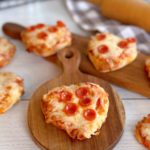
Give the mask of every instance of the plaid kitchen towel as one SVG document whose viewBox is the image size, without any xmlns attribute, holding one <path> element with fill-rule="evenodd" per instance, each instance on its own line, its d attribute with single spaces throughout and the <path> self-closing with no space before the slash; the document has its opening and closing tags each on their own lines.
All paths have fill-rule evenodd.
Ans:
<svg viewBox="0 0 150 150">
<path fill-rule="evenodd" d="M 150 54 L 150 33 L 148 33 L 142 29 L 138 27 L 130 25 L 124 25 L 118 22 L 113 20 L 107 19 L 100 14 L 100 10 L 94 5 L 90 3 L 89 3 L 85 0 L 66 0 L 66 3 L 67 7 L 71 14 L 74 21 L 83 29 L 89 31 L 90 31 L 110 32 L 124 38 L 131 37 L 136 37 L 136 38 L 138 42 L 138 49 L 145 53 Z"/>
</svg>

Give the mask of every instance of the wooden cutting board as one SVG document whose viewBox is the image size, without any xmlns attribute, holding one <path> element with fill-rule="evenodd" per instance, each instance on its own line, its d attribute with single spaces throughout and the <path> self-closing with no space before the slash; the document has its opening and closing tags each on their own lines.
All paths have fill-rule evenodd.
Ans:
<svg viewBox="0 0 150 150">
<path fill-rule="evenodd" d="M 73 43 L 71 47 L 73 47 L 77 49 L 81 52 L 82 56 L 80 67 L 80 69 L 82 72 L 90 74 L 98 77 L 108 81 L 114 84 L 127 89 L 134 92 L 138 93 L 142 95 L 150 98 L 150 82 L 144 69 L 145 61 L 148 57 L 148 56 L 139 52 L 137 59 L 134 62 L 127 66 L 119 70 L 107 73 L 101 73 L 96 70 L 88 58 L 86 52 L 87 46 L 89 39 L 89 38 L 81 36 L 74 34 L 73 37 Z M 56 55 L 54 55 L 54 56 L 46 58 L 49 61 L 51 61 L 55 63 L 60 64 L 58 60 Z"/>
<path fill-rule="evenodd" d="M 127 89 L 131 91 L 136 92 L 142 95 L 150 98 L 150 82 L 144 70 L 144 66 L 145 60 L 149 57 L 139 52 L 137 59 L 134 62 L 127 66 L 119 70 L 108 73 L 101 73 L 97 71 L 96 70 L 91 63 L 86 54 L 86 50 L 89 39 L 89 38 L 73 34 L 73 45 L 72 43 L 71 47 L 77 49 L 81 52 L 82 56 L 80 67 L 80 70 L 86 73 L 99 77 L 108 81 L 119 86 Z M 19 25 L 11 23 L 7 23 L 3 25 L 3 29 L 4 33 L 13 38 L 21 40 L 20 35 L 21 31 L 22 31 L 26 28 Z M 55 54 L 54 56 L 53 56 L 46 58 L 47 60 L 58 64 L 60 65 L 60 63 Z"/>
<path fill-rule="evenodd" d="M 63 74 L 52 80 L 45 83 L 39 87 L 33 95 L 31 99 L 29 104 L 28 115 L 28 125 L 34 140 L 41 146 L 48 150 L 84 150 L 82 149 L 91 150 L 105 150 L 112 149 L 116 145 L 120 138 L 123 132 L 125 123 L 125 113 L 124 108 L 120 99 L 117 94 L 107 82 L 98 78 L 88 75 L 81 73 L 78 69 L 80 61 L 80 55 L 77 50 L 73 48 L 74 49 L 66 49 L 59 52 L 59 58 L 63 65 Z M 57 128 L 50 124 L 46 124 L 41 109 L 40 104 L 43 94 L 47 93 L 51 89 L 57 86 L 64 85 L 68 85 L 77 83 L 82 82 L 88 82 L 92 82 L 98 84 L 104 88 L 109 95 L 110 106 L 109 107 L 108 116 L 105 123 L 103 125 L 98 136 L 94 136 L 90 139 L 82 141 L 73 140 L 63 131 Z"/>
</svg>

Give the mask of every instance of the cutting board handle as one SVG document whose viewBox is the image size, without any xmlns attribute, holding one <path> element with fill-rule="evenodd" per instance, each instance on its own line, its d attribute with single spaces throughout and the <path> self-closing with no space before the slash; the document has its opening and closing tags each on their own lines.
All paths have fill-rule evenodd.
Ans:
<svg viewBox="0 0 150 150">
<path fill-rule="evenodd" d="M 25 27 L 15 23 L 7 22 L 9 23 L 5 23 L 2 27 L 3 32 L 8 36 L 14 39 L 21 40 L 21 32 L 25 30 L 26 28 Z"/>
<path fill-rule="evenodd" d="M 75 73 L 79 73 L 79 67 L 81 58 L 80 54 L 78 50 L 74 48 L 69 47 L 67 48 L 66 48 L 60 51 L 60 53 L 59 51 L 57 55 L 63 66 L 64 72 L 66 74 Z"/>
</svg>

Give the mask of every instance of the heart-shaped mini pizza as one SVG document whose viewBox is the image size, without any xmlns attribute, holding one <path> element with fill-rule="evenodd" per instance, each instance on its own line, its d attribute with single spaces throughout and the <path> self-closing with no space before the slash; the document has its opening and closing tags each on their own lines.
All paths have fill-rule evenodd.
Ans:
<svg viewBox="0 0 150 150">
<path fill-rule="evenodd" d="M 70 45 L 71 45 L 72 40 L 71 33 L 65 24 L 61 21 L 57 21 L 56 25 L 50 26 L 42 23 L 34 25 L 29 27 L 24 31 L 21 33 L 22 40 L 26 47 L 29 52 L 33 52 L 37 54 L 38 55 L 45 57 L 55 54 L 58 51 Z"/>
<path fill-rule="evenodd" d="M 96 69 L 101 72 L 107 72 L 117 70 L 124 67 L 132 62 L 136 59 L 137 55 L 136 40 L 135 38 L 131 38 L 123 39 L 119 37 L 109 33 L 99 33 L 94 36 L 93 35 L 90 41 L 89 40 L 88 51 L 88 56 L 91 61 Z"/>
<path fill-rule="evenodd" d="M 141 121 L 140 120 L 136 126 L 135 133 L 135 135 L 139 143 L 143 144 L 146 148 L 150 150 L 150 114 L 146 117 L 144 117 Z"/>
<path fill-rule="evenodd" d="M 100 129 L 102 125 L 105 121 L 106 120 L 109 106 L 109 102 L 108 95 L 103 88 L 96 84 L 88 82 L 83 83 L 75 84 L 74 84 L 67 86 L 56 87 L 43 96 L 42 103 L 41 102 L 42 111 L 44 115 L 46 123 L 50 123 L 56 126 L 61 129 L 65 130 L 71 138 L 81 140 L 91 138 L 92 135 L 96 135 L 99 134 Z"/>
</svg>

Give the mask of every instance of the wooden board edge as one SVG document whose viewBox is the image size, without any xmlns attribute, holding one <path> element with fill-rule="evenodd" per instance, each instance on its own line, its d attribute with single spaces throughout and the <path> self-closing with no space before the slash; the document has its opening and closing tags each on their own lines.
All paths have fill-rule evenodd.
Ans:
<svg viewBox="0 0 150 150">
<path fill-rule="evenodd" d="M 124 117 L 123 116 L 122 124 L 123 128 L 122 131 L 116 140 L 116 142 L 115 142 L 111 145 L 109 146 L 107 150 L 111 150 L 117 145 L 121 138 L 124 132 L 125 125 L 126 115 L 124 106 L 122 101 L 120 97 L 116 91 L 111 87 L 113 91 L 114 92 L 116 97 L 117 97 L 117 101 L 119 102 L 119 106 L 122 108 L 122 112 L 120 113 L 122 113 Z M 27 122 L 30 133 L 32 139 L 38 147 L 42 150 L 51 150 L 49 149 L 48 149 L 37 140 L 32 131 L 31 124 L 30 126 L 30 121 L 29 117 L 31 112 L 31 103 L 32 101 L 30 100 L 28 105 L 27 114 Z"/>
</svg>

